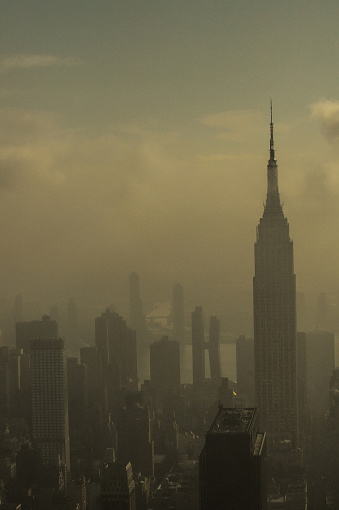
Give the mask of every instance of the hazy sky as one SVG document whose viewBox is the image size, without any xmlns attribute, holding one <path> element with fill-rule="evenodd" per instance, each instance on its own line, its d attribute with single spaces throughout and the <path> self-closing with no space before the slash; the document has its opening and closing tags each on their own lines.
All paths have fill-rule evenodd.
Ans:
<svg viewBox="0 0 339 510">
<path fill-rule="evenodd" d="M 339 292 L 338 240 L 339 236 L 339 3 L 331 1 L 175 0 L 2 0 L 0 22 L 0 261 L 0 288 L 6 296 L 22 292 L 24 296 L 51 300 L 70 295 L 82 299 L 101 296 L 103 301 L 127 296 L 127 274 L 134 269 L 139 273 L 144 290 L 163 298 L 179 280 L 199 305 L 207 294 L 211 302 L 243 288 L 251 300 L 255 233 L 266 195 L 266 166 L 269 153 L 269 101 L 273 99 L 280 192 L 295 248 L 295 266 L 298 290 Z"/>
</svg>

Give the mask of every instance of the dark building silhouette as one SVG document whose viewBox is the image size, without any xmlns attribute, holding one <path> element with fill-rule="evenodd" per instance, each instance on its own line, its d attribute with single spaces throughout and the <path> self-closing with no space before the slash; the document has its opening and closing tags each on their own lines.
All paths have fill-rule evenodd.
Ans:
<svg viewBox="0 0 339 510">
<path fill-rule="evenodd" d="M 242 334 L 236 341 L 236 359 L 237 381 L 237 396 L 243 400 L 246 406 L 253 406 L 255 402 L 254 379 L 254 340 L 250 338 L 248 339 Z"/>
<path fill-rule="evenodd" d="M 144 476 L 154 476 L 154 442 L 152 438 L 152 416 L 150 408 L 141 404 L 141 394 L 137 393 L 133 393 L 126 396 L 126 407 L 120 411 L 117 424 L 118 440 L 118 461 L 126 464 L 131 461 L 133 473 L 140 473 Z"/>
<path fill-rule="evenodd" d="M 180 283 L 176 283 L 173 288 L 172 310 L 173 330 L 173 339 L 179 342 L 179 344 L 183 344 L 184 342 L 185 327 L 184 324 L 184 296 L 183 287 Z"/>
<path fill-rule="evenodd" d="M 88 400 L 87 377 L 87 366 L 83 364 L 79 364 L 77 358 L 73 358 L 67 357 L 67 377 L 68 395 L 69 417 L 70 430 L 71 432 L 75 429 L 79 429 L 87 417 Z"/>
<path fill-rule="evenodd" d="M 103 379 L 102 356 L 97 347 L 84 347 L 80 349 L 80 363 L 86 366 L 87 382 L 88 399 L 89 405 L 93 405 L 93 404 L 98 402 L 101 397 Z"/>
<path fill-rule="evenodd" d="M 139 276 L 136 272 L 132 272 L 129 276 L 129 326 L 138 333 L 138 338 L 143 339 L 145 332 L 145 321 L 143 313 L 143 305 L 142 300 L 140 296 L 140 287 Z"/>
<path fill-rule="evenodd" d="M 50 319 L 49 315 L 44 315 L 41 320 L 37 320 L 25 322 L 16 322 L 16 349 L 23 349 L 24 353 L 30 353 L 31 344 L 31 340 L 37 338 L 58 338 L 58 323 L 55 321 Z"/>
<path fill-rule="evenodd" d="M 101 490 L 101 504 L 100 508 L 103 510 L 136 510 L 136 504 L 135 483 L 133 479 L 133 475 L 132 468 L 130 463 L 125 464 L 116 462 L 110 462 L 105 464 L 102 471 Z"/>
<path fill-rule="evenodd" d="M 21 294 L 19 294 L 15 297 L 14 306 L 14 323 L 23 321 L 24 316 L 23 311 L 23 299 Z"/>
<path fill-rule="evenodd" d="M 136 336 L 135 331 L 128 328 L 123 318 L 118 314 L 107 309 L 101 316 L 95 319 L 95 345 L 102 354 L 102 359 L 104 375 L 109 388 L 113 391 L 117 391 L 130 382 L 137 380 L 137 355 Z"/>
<path fill-rule="evenodd" d="M 169 394 L 173 394 L 178 395 L 180 390 L 180 346 L 178 342 L 173 340 L 169 340 L 167 336 L 165 336 L 159 341 L 153 342 L 150 347 L 150 380 L 158 402 L 160 406 L 164 397 Z"/>
<path fill-rule="evenodd" d="M 305 393 L 306 407 L 309 417 L 315 421 L 324 420 L 325 414 L 328 409 L 328 392 L 329 382 L 332 372 L 335 367 L 335 355 L 334 334 L 330 332 L 314 331 L 316 332 L 307 332 L 305 340 L 306 344 L 306 376 Z"/>
<path fill-rule="evenodd" d="M 205 357 L 204 330 L 204 325 L 203 310 L 201 306 L 196 306 L 194 310 L 191 315 L 192 323 L 192 351 L 193 373 L 193 385 L 195 389 L 201 388 L 203 382 L 205 378 Z"/>
<path fill-rule="evenodd" d="M 272 113 L 271 108 L 271 118 L 270 157 L 267 168 L 268 186 L 266 202 L 263 215 L 257 228 L 257 239 L 255 245 L 255 275 L 253 281 L 254 323 L 254 346 L 256 402 L 260 409 L 262 428 L 267 432 L 269 440 L 291 439 L 296 444 L 298 435 L 297 412 L 296 339 L 296 282 L 293 259 L 293 243 L 289 236 L 289 225 L 283 213 L 278 188 L 278 171 L 274 149 Z"/>
<path fill-rule="evenodd" d="M 212 379 L 220 379 L 221 375 L 220 357 L 219 338 L 219 329 L 220 324 L 219 319 L 215 316 L 211 316 L 209 326 L 209 351 L 210 371 Z"/>
<path fill-rule="evenodd" d="M 234 391 L 229 385 L 229 379 L 225 377 L 221 377 L 221 385 L 218 389 L 218 393 L 219 401 L 223 407 L 228 408 L 233 408 L 234 406 Z"/>
<path fill-rule="evenodd" d="M 265 433 L 259 432 L 258 415 L 258 408 L 231 409 L 220 406 L 216 417 L 206 434 L 204 446 L 200 455 L 200 510 L 261 510 L 266 509 L 266 495 L 265 476 L 266 454 Z"/>
<path fill-rule="evenodd" d="M 5 420 L 10 417 L 10 368 L 9 351 L 9 347 L 3 345 L 0 349 L 0 414 L 2 419 Z"/>
<path fill-rule="evenodd" d="M 32 339 L 31 344 L 30 366 L 31 372 L 32 406 L 32 437 L 34 445 L 40 449 L 44 463 L 56 466 L 61 462 L 69 473 L 70 469 L 70 456 L 68 410 L 68 396 L 66 359 L 63 339 L 59 338 L 49 339 Z"/>
<path fill-rule="evenodd" d="M 298 420 L 299 436 L 301 440 L 304 437 L 309 424 L 306 413 L 306 333 L 302 332 L 297 332 L 297 384 L 298 392 L 297 390 L 298 408 Z"/>
<path fill-rule="evenodd" d="M 332 503 L 332 508 L 339 508 L 339 443 L 338 439 L 339 435 L 339 367 L 333 370 L 329 383 L 329 390 L 330 402 L 326 425 L 326 455 L 328 501 Z"/>
</svg>

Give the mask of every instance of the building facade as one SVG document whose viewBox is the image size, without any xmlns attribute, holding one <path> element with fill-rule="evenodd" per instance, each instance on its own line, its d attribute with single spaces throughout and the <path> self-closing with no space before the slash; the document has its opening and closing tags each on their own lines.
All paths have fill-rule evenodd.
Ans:
<svg viewBox="0 0 339 510">
<path fill-rule="evenodd" d="M 70 469 L 70 455 L 68 409 L 67 371 L 64 341 L 61 337 L 53 339 L 32 339 L 31 344 L 31 360 L 30 358 L 32 402 L 32 438 L 35 446 L 40 449 L 44 463 L 56 466 L 61 462 L 69 473 Z"/>
<path fill-rule="evenodd" d="M 170 340 L 165 335 L 160 341 L 154 342 L 150 345 L 150 376 L 152 387 L 155 393 L 158 402 L 161 404 L 161 400 L 167 395 L 172 394 L 178 395 L 180 391 L 180 346 L 178 341 Z"/>
<path fill-rule="evenodd" d="M 258 408 L 231 409 L 220 406 L 218 413 L 206 435 L 205 444 L 200 455 L 199 465 L 200 471 L 200 510 L 237 510 L 241 509 L 252 510 L 264 510 L 266 506 L 265 468 L 266 464 L 266 435 L 259 432 Z"/>
<path fill-rule="evenodd" d="M 289 224 L 283 212 L 278 189 L 278 170 L 274 149 L 272 111 L 271 109 L 270 140 L 270 157 L 267 168 L 268 188 L 264 212 L 257 228 L 257 237 L 255 245 L 255 275 L 253 281 L 254 326 L 254 350 L 255 372 L 256 404 L 260 408 L 262 428 L 267 432 L 269 441 L 289 439 L 296 445 L 298 434 L 297 402 L 296 349 L 296 278 L 294 273 L 293 244 L 289 236 Z"/>
</svg>

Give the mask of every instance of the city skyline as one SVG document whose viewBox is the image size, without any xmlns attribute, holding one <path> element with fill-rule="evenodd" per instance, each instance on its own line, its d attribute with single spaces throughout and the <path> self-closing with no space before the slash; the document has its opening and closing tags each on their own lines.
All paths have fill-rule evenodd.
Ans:
<svg viewBox="0 0 339 510">
<path fill-rule="evenodd" d="M 293 235 L 299 240 L 294 259 L 298 274 L 298 290 L 338 292 L 339 272 L 336 263 L 337 240 L 328 236 L 328 224 L 336 229 L 339 213 L 338 155 L 336 147 L 339 107 L 333 69 L 338 41 L 335 21 L 339 6 L 312 1 L 312 7 L 289 3 L 288 9 L 264 0 L 258 7 L 246 0 L 234 5 L 216 0 L 207 6 L 201 0 L 190 6 L 177 2 L 99 2 L 98 7 L 85 0 L 80 8 L 74 1 L 53 6 L 37 0 L 32 7 L 21 1 L 4 4 L 1 25 L 2 41 L 0 57 L 1 86 L 0 93 L 1 122 L 0 229 L 3 234 L 1 286 L 4 297 L 19 293 L 44 302 L 71 295 L 78 301 L 125 294 L 125 275 L 134 270 L 143 277 L 145 298 L 152 298 L 177 281 L 183 282 L 188 299 L 204 290 L 212 304 L 215 296 L 226 306 L 240 307 L 244 295 L 251 294 L 254 228 L 260 209 L 269 97 L 274 100 L 280 163 L 285 169 L 282 181 L 284 202 L 294 226 Z"/>
</svg>

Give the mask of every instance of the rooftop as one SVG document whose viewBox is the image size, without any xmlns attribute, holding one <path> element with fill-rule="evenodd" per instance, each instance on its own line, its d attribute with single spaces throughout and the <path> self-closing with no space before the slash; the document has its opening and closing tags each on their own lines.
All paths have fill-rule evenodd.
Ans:
<svg viewBox="0 0 339 510">
<path fill-rule="evenodd" d="M 208 432 L 209 433 L 223 433 L 234 434 L 245 433 L 250 431 L 253 420 L 257 411 L 257 408 L 246 408 L 242 409 L 236 408 L 226 408 L 220 407 L 217 415 Z"/>
</svg>

